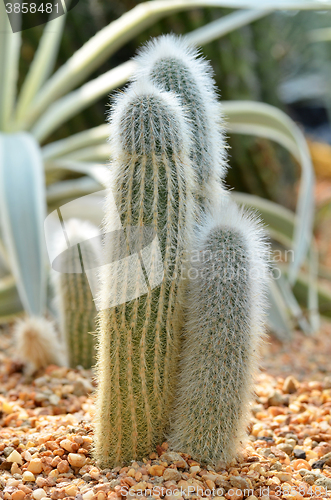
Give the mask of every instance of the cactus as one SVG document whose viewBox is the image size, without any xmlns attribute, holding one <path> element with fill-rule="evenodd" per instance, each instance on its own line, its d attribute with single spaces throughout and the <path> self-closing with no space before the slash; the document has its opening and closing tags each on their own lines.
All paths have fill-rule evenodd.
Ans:
<svg viewBox="0 0 331 500">
<path fill-rule="evenodd" d="M 98 352 L 97 359 L 98 385 L 96 407 L 94 456 L 102 467 L 110 466 L 134 459 L 140 459 L 164 439 L 173 397 L 179 346 L 182 296 L 181 277 L 186 245 L 190 244 L 195 214 L 193 195 L 195 179 L 189 158 L 191 143 L 190 133 L 182 107 L 176 96 L 158 89 L 142 78 L 115 99 L 110 119 L 111 127 L 110 139 L 113 152 L 111 170 L 112 175 L 111 188 L 106 204 L 104 222 L 104 232 L 110 231 L 117 214 L 110 208 L 109 200 L 114 195 L 123 228 L 134 226 L 153 228 L 158 237 L 163 262 L 164 276 L 160 286 L 153 288 L 149 286 L 144 290 L 142 286 L 142 275 L 138 265 L 131 266 L 128 258 L 122 261 L 121 273 L 117 272 L 115 280 L 112 270 L 103 269 L 100 297 L 100 312 L 98 318 Z M 120 253 L 122 238 L 114 236 L 113 245 L 106 245 L 106 251 Z M 108 306 L 110 290 L 118 296 L 118 305 Z M 137 292 L 135 298 L 127 300 L 129 287 Z M 141 250 L 139 258 L 140 262 L 145 259 Z M 148 280 L 153 281 L 153 270 Z"/>
<path fill-rule="evenodd" d="M 245 437 L 245 427 L 255 371 L 257 350 L 262 337 L 265 311 L 265 296 L 269 273 L 267 261 L 268 249 L 260 223 L 250 214 L 238 209 L 232 201 L 222 201 L 209 218 L 200 232 L 196 246 L 197 250 L 192 253 L 185 313 L 186 318 L 178 387 L 169 438 L 169 443 L 174 449 L 191 454 L 195 458 L 208 463 L 229 463 L 236 455 Z"/>
<path fill-rule="evenodd" d="M 58 254 L 61 254 L 61 264 L 65 272 L 60 272 L 53 271 L 52 278 L 55 298 L 54 303 L 58 313 L 61 333 L 66 347 L 69 366 L 74 368 L 79 365 L 87 369 L 91 368 L 95 362 L 95 334 L 96 326 L 95 319 L 97 313 L 86 272 L 81 272 L 81 264 L 77 270 L 77 247 L 75 243 L 84 241 L 84 249 L 82 262 L 84 267 L 88 268 L 89 261 L 97 261 L 101 249 L 98 244 L 98 228 L 92 224 L 78 219 L 69 219 L 65 224 L 66 233 L 70 243 L 71 247 L 58 247 Z M 80 272 L 72 272 L 74 270 Z"/>
<path fill-rule="evenodd" d="M 135 80 L 145 77 L 164 90 L 172 92 L 179 96 L 183 105 L 187 109 L 188 117 L 192 131 L 192 145 L 190 158 L 197 175 L 198 185 L 198 190 L 195 194 L 202 212 L 210 205 L 210 201 L 223 194 L 222 181 L 226 174 L 226 149 L 221 106 L 217 98 L 215 86 L 212 76 L 213 71 L 209 62 L 200 57 L 198 51 L 190 46 L 184 39 L 174 35 L 164 35 L 149 42 L 140 51 L 136 59 L 138 69 L 134 76 Z"/>
</svg>

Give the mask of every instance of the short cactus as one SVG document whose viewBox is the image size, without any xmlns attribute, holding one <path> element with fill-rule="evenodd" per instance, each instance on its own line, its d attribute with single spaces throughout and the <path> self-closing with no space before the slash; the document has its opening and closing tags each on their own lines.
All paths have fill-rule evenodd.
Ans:
<svg viewBox="0 0 331 500">
<path fill-rule="evenodd" d="M 181 275 L 185 249 L 192 237 L 195 206 L 192 195 L 195 180 L 189 157 L 191 144 L 190 132 L 181 105 L 176 96 L 158 89 L 150 83 L 140 79 L 115 99 L 110 117 L 111 129 L 110 138 L 113 156 L 110 170 L 112 174 L 111 188 L 123 227 L 152 227 L 158 238 L 163 261 L 164 275 L 161 285 L 155 288 L 142 286 L 142 275 L 137 266 L 131 268 L 129 259 L 124 259 L 121 271 L 114 276 L 111 270 L 103 269 L 99 304 L 102 309 L 98 317 L 98 383 L 96 411 L 94 457 L 103 468 L 145 456 L 164 438 L 173 396 L 180 338 L 180 310 L 182 302 Z M 104 223 L 104 232 L 110 231 L 116 216 L 106 201 Z M 111 248 L 105 246 L 108 252 L 119 252 L 123 240 L 115 235 Z M 115 293 L 119 296 L 118 305 L 111 308 L 108 304 L 110 292 Z M 129 287 L 137 292 L 137 297 L 127 301 Z M 145 258 L 142 250 L 139 257 L 141 263 Z M 150 283 L 154 276 L 149 276 Z"/>
<path fill-rule="evenodd" d="M 215 84 L 212 77 L 213 71 L 209 62 L 200 57 L 198 50 L 190 46 L 183 38 L 173 35 L 164 35 L 149 42 L 140 51 L 135 59 L 138 64 L 138 69 L 134 76 L 135 79 L 146 78 L 164 90 L 172 92 L 180 97 L 182 103 L 186 110 L 192 131 L 192 145 L 190 157 L 197 176 L 197 184 L 198 190 L 195 194 L 203 213 L 213 199 L 223 194 L 222 180 L 225 176 L 227 161 L 221 105 L 217 98 Z"/>
<path fill-rule="evenodd" d="M 87 369 L 91 368 L 95 362 L 95 335 L 96 325 L 95 321 L 97 312 L 87 277 L 85 272 L 72 272 L 77 266 L 77 247 L 75 243 L 84 241 L 84 254 L 82 260 L 83 267 L 89 268 L 89 262 L 97 262 L 102 247 L 98 243 L 98 228 L 91 223 L 77 219 L 69 219 L 65 224 L 66 233 L 71 244 L 70 248 L 58 248 L 58 252 L 61 256 L 61 262 L 64 272 L 53 271 L 52 277 L 55 297 L 54 303 L 57 310 L 60 328 L 66 348 L 69 366 L 74 368 L 79 365 Z M 77 271 L 81 271 L 81 265 Z"/>
<path fill-rule="evenodd" d="M 195 249 L 192 253 L 186 307 L 185 337 L 181 353 L 180 372 L 174 412 L 172 416 L 172 429 L 169 436 L 169 443 L 174 449 L 191 454 L 195 458 L 208 463 L 229 463 L 236 455 L 245 437 L 245 428 L 256 365 L 257 350 L 262 336 L 265 312 L 265 296 L 269 275 L 267 258 L 268 249 L 260 223 L 250 214 L 238 209 L 232 201 L 226 201 L 217 208 L 201 230 Z"/>
</svg>

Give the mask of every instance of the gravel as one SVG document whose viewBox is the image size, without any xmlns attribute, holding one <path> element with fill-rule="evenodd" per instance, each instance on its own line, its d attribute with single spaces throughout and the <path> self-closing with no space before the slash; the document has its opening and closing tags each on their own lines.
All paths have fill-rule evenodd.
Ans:
<svg viewBox="0 0 331 500">
<path fill-rule="evenodd" d="M 98 469 L 91 456 L 94 378 L 92 372 L 78 368 L 76 370 L 51 366 L 32 377 L 24 374 L 23 367 L 15 360 L 10 338 L 1 334 L 0 344 L 8 347 L 0 349 L 0 500 L 40 500 L 44 498 L 78 500 L 120 500 L 122 487 L 132 490 L 127 499 L 141 498 L 140 489 L 147 497 L 159 499 L 179 500 L 190 486 L 191 498 L 208 497 L 213 489 L 222 488 L 222 494 L 214 493 L 218 500 L 240 500 L 244 498 L 264 500 L 314 498 L 327 498 L 326 489 L 331 490 L 331 378 L 328 352 L 331 352 L 331 328 L 323 327 L 320 336 L 314 340 L 296 334 L 293 347 L 285 348 L 272 340 L 264 347 L 263 358 L 264 368 L 258 378 L 256 386 L 256 400 L 253 404 L 249 430 L 249 439 L 239 458 L 224 468 L 215 469 L 211 464 L 201 463 L 185 453 L 170 450 L 165 442 L 142 460 L 111 469 Z M 292 372 L 288 373 L 287 368 L 291 364 Z"/>
</svg>

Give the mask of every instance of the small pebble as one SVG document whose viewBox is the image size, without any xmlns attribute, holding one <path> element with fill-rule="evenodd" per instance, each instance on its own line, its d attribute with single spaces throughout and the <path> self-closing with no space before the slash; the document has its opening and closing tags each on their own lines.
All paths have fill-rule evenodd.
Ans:
<svg viewBox="0 0 331 500">
<path fill-rule="evenodd" d="M 86 457 L 84 455 L 80 454 L 73 453 L 69 453 L 68 458 L 69 463 L 74 467 L 83 467 L 86 461 Z"/>
<path fill-rule="evenodd" d="M 179 481 L 181 478 L 181 474 L 178 470 L 170 468 L 168 468 L 164 471 L 163 476 L 164 480 L 167 481 L 173 480 L 174 481 Z"/>
<path fill-rule="evenodd" d="M 41 488 L 37 488 L 39 489 L 34 490 L 32 494 L 33 498 L 36 500 L 40 500 L 45 497 L 47 497 L 47 493 Z"/>
<path fill-rule="evenodd" d="M 288 376 L 285 380 L 283 386 L 283 392 L 286 394 L 291 394 L 296 392 L 300 384 L 298 382 L 293 376 Z"/>
<path fill-rule="evenodd" d="M 82 495 L 83 499 L 84 500 L 91 500 L 93 498 L 94 494 L 93 490 L 91 489 L 89 490 L 85 493 Z"/>
<path fill-rule="evenodd" d="M 299 448 L 294 448 L 293 452 L 294 456 L 298 459 L 306 459 L 306 452 L 303 450 Z"/>
<path fill-rule="evenodd" d="M 13 450 L 7 457 L 7 462 L 15 462 L 21 465 L 23 464 L 23 461 L 21 455 L 15 450 Z"/>
<path fill-rule="evenodd" d="M 11 495 L 11 499 L 14 500 L 23 500 L 25 497 L 25 493 L 21 490 L 15 490 Z"/>
<path fill-rule="evenodd" d="M 25 471 L 22 476 L 23 481 L 28 482 L 33 482 L 35 481 L 35 477 L 33 473 L 29 471 Z"/>
<path fill-rule="evenodd" d="M 41 459 L 37 458 L 33 459 L 29 462 L 29 464 L 27 470 L 33 473 L 34 474 L 38 474 L 42 472 L 43 468 Z"/>
<path fill-rule="evenodd" d="M 317 486 L 321 486 L 325 488 L 330 491 L 331 491 L 331 478 L 327 477 L 323 477 L 325 478 L 320 478 L 316 480 L 315 485 Z"/>
</svg>

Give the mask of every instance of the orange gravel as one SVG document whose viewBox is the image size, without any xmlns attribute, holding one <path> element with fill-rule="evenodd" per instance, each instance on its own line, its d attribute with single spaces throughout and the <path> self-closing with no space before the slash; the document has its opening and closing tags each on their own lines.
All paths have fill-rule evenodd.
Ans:
<svg viewBox="0 0 331 500">
<path fill-rule="evenodd" d="M 261 365 L 262 369 L 256 384 L 256 400 L 253 404 L 248 443 L 239 460 L 216 470 L 208 464 L 201 464 L 188 455 L 171 451 L 165 442 L 142 461 L 125 464 L 120 468 L 100 470 L 92 461 L 90 454 L 93 433 L 91 423 L 93 412 L 93 381 L 91 371 L 51 366 L 33 376 L 24 375 L 22 366 L 15 358 L 10 336 L 6 330 L 0 330 L 0 498 L 7 500 L 40 500 L 47 497 L 55 500 L 65 498 L 81 500 L 131 499 L 145 497 L 169 500 L 184 498 L 216 497 L 220 500 L 240 500 L 244 498 L 264 500 L 282 498 L 293 500 L 304 498 L 329 498 L 331 491 L 331 325 L 323 325 L 320 334 L 314 339 L 305 337 L 300 333 L 295 334 L 293 343 L 285 346 L 270 338 L 263 348 Z"/>
</svg>

